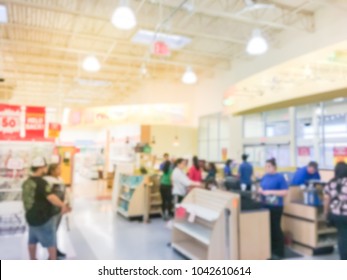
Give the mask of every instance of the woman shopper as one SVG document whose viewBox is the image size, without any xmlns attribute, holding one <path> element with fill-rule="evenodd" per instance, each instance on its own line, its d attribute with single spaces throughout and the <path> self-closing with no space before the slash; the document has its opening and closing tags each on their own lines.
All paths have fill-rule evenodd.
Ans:
<svg viewBox="0 0 347 280">
<path fill-rule="evenodd" d="M 324 191 L 324 213 L 328 219 L 331 224 L 337 228 L 338 234 L 338 247 L 341 260 L 347 260 L 347 164 L 344 162 L 339 162 L 335 167 L 335 174 L 333 179 L 325 186 Z"/>
<path fill-rule="evenodd" d="M 271 159 L 266 161 L 266 165 L 265 167 L 266 173 L 263 177 L 260 182 L 260 187 L 259 191 L 262 196 L 262 200 L 264 205 L 270 212 L 270 219 L 271 239 L 271 243 L 272 259 L 279 259 L 284 258 L 284 238 L 283 233 L 281 227 L 281 221 L 283 210 L 283 198 L 287 195 L 288 191 L 288 185 L 283 175 L 277 172 L 277 165 L 275 159 Z"/>
<path fill-rule="evenodd" d="M 60 176 L 61 176 L 61 168 L 60 164 L 50 164 L 48 168 L 47 176 L 43 178 L 49 183 L 52 188 L 52 192 L 59 197 L 61 201 L 65 201 L 65 198 L 66 188 L 64 183 Z M 55 207 L 54 210 L 56 230 L 57 231 L 59 227 L 62 217 L 62 216 L 61 212 L 59 208 Z M 57 257 L 62 257 L 62 258 L 66 257 L 66 254 L 62 252 L 57 248 Z"/>
<path fill-rule="evenodd" d="M 172 193 L 174 197 L 174 200 L 175 204 L 180 203 L 181 203 L 183 199 L 187 193 L 189 187 L 200 187 L 200 182 L 195 182 L 189 179 L 185 172 L 186 166 L 186 162 L 184 159 L 180 158 L 176 160 L 175 167 L 172 174 L 171 179 L 173 187 L 173 189 Z"/>
<path fill-rule="evenodd" d="M 224 176 L 225 178 L 234 176 L 232 174 L 232 165 L 233 161 L 230 159 L 228 159 L 225 164 L 224 171 L 223 169 L 224 173 Z"/>
<path fill-rule="evenodd" d="M 167 159 L 163 164 L 161 168 L 161 169 L 163 173 L 160 180 L 160 190 L 162 201 L 162 211 L 164 220 L 168 220 L 168 218 L 173 216 L 172 201 L 172 190 L 171 177 L 172 171 L 171 166 L 171 162 Z"/>
<path fill-rule="evenodd" d="M 217 185 L 216 180 L 217 171 L 216 167 L 214 163 L 210 162 L 211 163 L 208 163 L 207 171 L 207 175 L 204 181 L 205 181 L 206 185 L 206 188 L 209 188 L 209 184 L 210 185 L 212 184 Z"/>
<path fill-rule="evenodd" d="M 196 156 L 194 156 L 193 159 L 193 164 L 191 168 L 189 169 L 188 176 L 190 180 L 198 182 L 202 182 L 202 171 L 200 166 L 198 157 Z"/>
</svg>

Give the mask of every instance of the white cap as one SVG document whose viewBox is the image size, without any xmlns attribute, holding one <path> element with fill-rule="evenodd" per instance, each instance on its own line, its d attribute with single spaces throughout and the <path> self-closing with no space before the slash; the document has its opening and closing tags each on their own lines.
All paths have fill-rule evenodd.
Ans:
<svg viewBox="0 0 347 280">
<path fill-rule="evenodd" d="M 39 157 L 35 157 L 32 162 L 32 165 L 30 166 L 35 167 L 44 167 L 48 164 L 46 164 L 46 160 L 42 157 L 38 156 Z"/>
</svg>

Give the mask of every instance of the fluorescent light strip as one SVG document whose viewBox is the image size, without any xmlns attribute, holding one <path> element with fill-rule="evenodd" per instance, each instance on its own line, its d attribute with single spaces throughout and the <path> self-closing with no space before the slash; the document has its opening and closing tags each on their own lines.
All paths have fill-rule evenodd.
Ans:
<svg viewBox="0 0 347 280">
<path fill-rule="evenodd" d="M 5 5 L 1 4 L 0 5 L 0 24 L 3 23 L 8 23 L 8 18 L 7 7 Z"/>
</svg>

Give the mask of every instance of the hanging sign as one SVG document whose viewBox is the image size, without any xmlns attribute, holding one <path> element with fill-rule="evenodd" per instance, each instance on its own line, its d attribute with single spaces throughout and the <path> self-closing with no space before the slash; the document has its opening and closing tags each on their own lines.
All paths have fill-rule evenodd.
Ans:
<svg viewBox="0 0 347 280">
<path fill-rule="evenodd" d="M 166 43 L 162 41 L 156 41 L 154 44 L 153 48 L 153 52 L 155 55 L 162 56 L 170 56 L 171 52 L 170 53 L 170 49 Z"/>
<path fill-rule="evenodd" d="M 0 104 L 0 140 L 11 140 L 18 139 L 20 138 L 21 116 L 21 111 L 20 106 L 16 106 L 10 105 Z"/>
<path fill-rule="evenodd" d="M 45 108 L 43 107 L 26 107 L 25 129 L 26 133 L 26 139 L 43 139 L 44 137 L 45 125 Z"/>
<path fill-rule="evenodd" d="M 48 137 L 51 138 L 58 138 L 60 134 L 61 129 L 61 125 L 58 123 L 49 123 Z"/>
<path fill-rule="evenodd" d="M 334 161 L 335 164 L 339 162 L 346 162 L 347 164 L 347 147 L 336 147 L 333 149 Z"/>
</svg>

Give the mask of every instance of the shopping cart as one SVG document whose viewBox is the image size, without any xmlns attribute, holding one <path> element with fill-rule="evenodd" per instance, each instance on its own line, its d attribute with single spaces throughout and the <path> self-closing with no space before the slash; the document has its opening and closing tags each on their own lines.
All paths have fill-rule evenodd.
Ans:
<svg viewBox="0 0 347 280">
<path fill-rule="evenodd" d="M 17 233 L 21 233 L 25 232 L 26 228 L 26 225 L 24 215 L 24 209 L 22 201 L 1 201 L 0 204 L 0 235 L 9 235 Z"/>
</svg>

